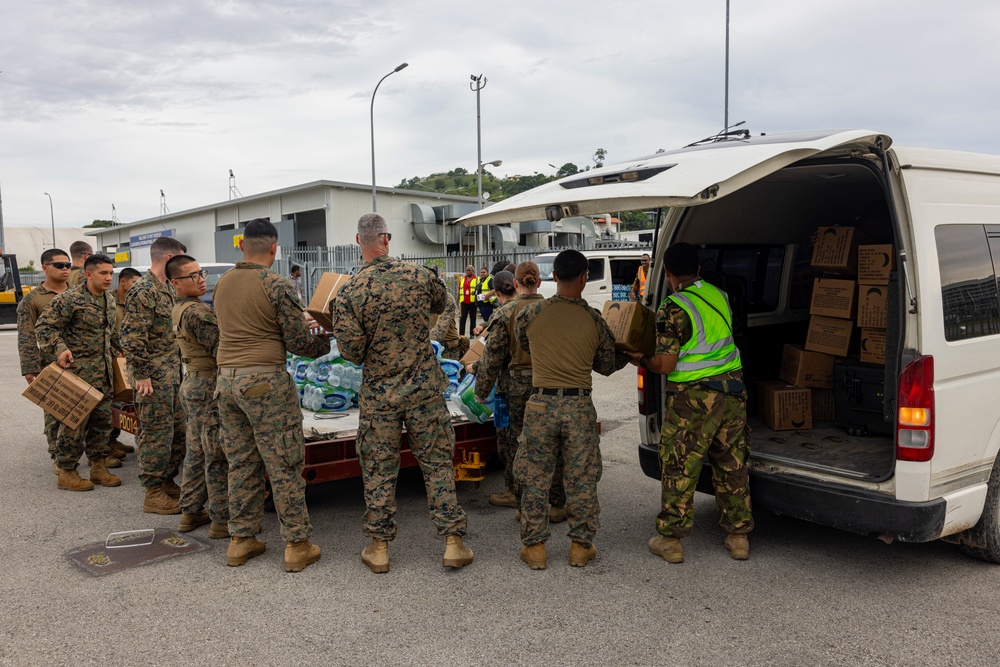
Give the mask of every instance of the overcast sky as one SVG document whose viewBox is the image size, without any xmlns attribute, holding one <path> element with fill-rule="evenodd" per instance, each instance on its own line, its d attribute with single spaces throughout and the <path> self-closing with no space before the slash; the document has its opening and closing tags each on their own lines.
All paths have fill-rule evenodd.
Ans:
<svg viewBox="0 0 1000 667">
<path fill-rule="evenodd" d="M 157 216 L 161 188 L 172 212 L 228 200 L 228 169 L 244 196 L 322 179 L 371 184 L 369 105 L 376 82 L 403 61 L 410 67 L 385 79 L 374 102 L 378 185 L 459 167 L 476 169 L 476 95 L 469 89 L 470 75 L 483 73 L 489 81 L 482 92 L 483 161 L 502 159 L 497 176 L 554 172 L 549 163 L 587 165 L 597 147 L 607 149 L 609 163 L 684 145 L 720 130 L 724 116 L 725 0 L 548 0 L 491 2 L 290 0 L 221 2 L 182 0 L 168 2 L 60 0 L 49 2 L 0 0 L 0 187 L 6 226 L 49 226 L 48 192 L 53 196 L 57 226 L 78 226 L 111 215 L 112 202 L 122 223 Z M 897 143 L 1000 153 L 997 118 L 1000 101 L 1000 3 L 984 0 L 731 0 L 730 122 L 745 120 L 752 133 L 859 127 L 885 132 Z"/>
</svg>

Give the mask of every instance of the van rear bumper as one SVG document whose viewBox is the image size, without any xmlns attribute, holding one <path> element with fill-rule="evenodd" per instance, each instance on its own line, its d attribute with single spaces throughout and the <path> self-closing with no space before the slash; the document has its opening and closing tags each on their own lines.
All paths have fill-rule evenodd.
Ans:
<svg viewBox="0 0 1000 667">
<path fill-rule="evenodd" d="M 768 510 L 778 514 L 808 521 L 862 535 L 885 534 L 904 542 L 927 542 L 940 538 L 945 524 L 946 500 L 940 499 L 924 502 L 904 502 L 883 494 L 841 485 L 788 475 L 750 470 L 751 494 L 754 507 Z M 640 444 L 639 453 L 641 469 L 649 477 L 660 479 L 658 448 Z M 710 472 L 706 465 L 698 489 L 711 493 Z"/>
</svg>

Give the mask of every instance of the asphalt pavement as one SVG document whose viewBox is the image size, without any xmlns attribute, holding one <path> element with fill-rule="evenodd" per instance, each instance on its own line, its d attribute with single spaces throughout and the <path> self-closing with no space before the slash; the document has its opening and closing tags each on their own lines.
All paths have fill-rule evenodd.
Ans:
<svg viewBox="0 0 1000 667">
<path fill-rule="evenodd" d="M 310 486 L 307 501 L 323 559 L 300 574 L 284 573 L 276 516 L 264 517 L 265 554 L 236 569 L 224 566 L 225 540 L 209 540 L 205 527 L 187 535 L 209 546 L 203 551 L 99 577 L 85 573 L 66 558 L 68 551 L 101 541 L 112 531 L 176 527 L 178 518 L 144 514 L 134 454 L 119 471 L 123 486 L 78 493 L 57 490 L 41 430 L 42 412 L 19 394 L 26 385 L 19 374 L 14 328 L 0 327 L 0 560 L 0 664 L 5 665 L 626 665 L 1000 665 L 1000 567 L 972 560 L 947 543 L 892 544 L 758 511 L 749 562 L 732 562 L 724 548 L 711 496 L 697 495 L 695 533 L 684 542 L 686 563 L 671 566 L 645 550 L 658 506 L 659 483 L 642 475 L 637 459 L 638 423 L 632 367 L 595 382 L 595 401 L 603 426 L 604 473 L 599 489 L 602 512 L 596 560 L 583 569 L 569 567 L 565 523 L 554 526 L 546 571 L 531 571 L 518 560 L 519 538 L 513 509 L 490 507 L 486 497 L 502 488 L 501 474 L 493 471 L 479 488 L 460 483 L 459 497 L 469 516 L 468 544 L 475 550 L 475 563 L 457 572 L 439 567 L 444 545 L 432 529 L 419 472 L 403 473 L 398 490 L 400 536 L 391 544 L 391 573 L 374 576 L 360 563 L 362 497 L 360 480 Z"/>
</svg>

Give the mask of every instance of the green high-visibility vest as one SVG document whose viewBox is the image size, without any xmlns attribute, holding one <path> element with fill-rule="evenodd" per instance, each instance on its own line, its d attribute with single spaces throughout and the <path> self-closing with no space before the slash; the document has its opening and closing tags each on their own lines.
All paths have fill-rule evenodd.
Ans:
<svg viewBox="0 0 1000 667">
<path fill-rule="evenodd" d="M 666 298 L 683 309 L 689 316 L 692 327 L 692 336 L 680 349 L 675 369 L 667 378 L 674 383 L 687 383 L 741 369 L 740 353 L 734 342 L 732 331 L 732 313 L 725 293 L 702 279 Z"/>
</svg>

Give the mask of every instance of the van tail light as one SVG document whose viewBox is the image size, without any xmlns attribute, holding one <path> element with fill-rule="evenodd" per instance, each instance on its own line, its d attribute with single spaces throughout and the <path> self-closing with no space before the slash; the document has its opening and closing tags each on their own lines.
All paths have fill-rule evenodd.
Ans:
<svg viewBox="0 0 1000 667">
<path fill-rule="evenodd" d="M 934 365 L 932 356 L 921 356 L 908 363 L 900 375 L 898 385 L 896 451 L 898 460 L 922 462 L 931 460 L 934 453 Z"/>
<path fill-rule="evenodd" d="M 650 380 L 649 373 L 644 367 L 637 367 L 637 374 L 638 400 L 638 410 L 640 415 L 649 415 L 655 410 L 649 399 L 650 393 L 647 388 L 647 384 Z"/>
</svg>

